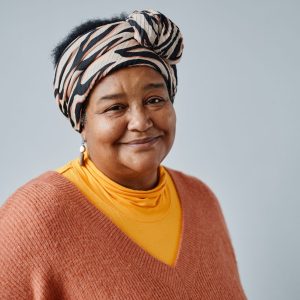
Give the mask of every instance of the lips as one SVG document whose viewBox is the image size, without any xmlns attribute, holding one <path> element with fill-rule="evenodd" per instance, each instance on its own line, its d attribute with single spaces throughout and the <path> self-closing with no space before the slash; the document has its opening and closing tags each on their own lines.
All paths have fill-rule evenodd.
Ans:
<svg viewBox="0 0 300 300">
<path fill-rule="evenodd" d="M 155 137 L 150 137 L 139 139 L 132 140 L 128 142 L 123 143 L 125 144 L 130 145 L 138 145 L 147 144 L 155 141 L 161 136 L 153 136 Z"/>
</svg>

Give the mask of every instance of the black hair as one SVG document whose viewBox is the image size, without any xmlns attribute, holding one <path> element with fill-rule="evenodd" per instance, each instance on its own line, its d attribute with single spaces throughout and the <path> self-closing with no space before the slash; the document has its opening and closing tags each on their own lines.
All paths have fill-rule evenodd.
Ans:
<svg viewBox="0 0 300 300">
<path fill-rule="evenodd" d="M 72 42 L 80 36 L 98 27 L 116 22 L 123 21 L 125 21 L 127 14 L 123 12 L 118 16 L 106 19 L 92 19 L 88 20 L 73 28 L 65 38 L 60 42 L 57 45 L 52 51 L 52 56 L 54 67 L 56 66 L 59 61 L 60 58 L 65 50 L 71 42 Z"/>
</svg>

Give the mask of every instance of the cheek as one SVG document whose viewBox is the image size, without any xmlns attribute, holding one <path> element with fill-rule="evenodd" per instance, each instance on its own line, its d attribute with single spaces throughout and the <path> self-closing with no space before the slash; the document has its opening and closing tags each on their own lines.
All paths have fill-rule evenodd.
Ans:
<svg viewBox="0 0 300 300">
<path fill-rule="evenodd" d="M 165 120 L 164 125 L 166 130 L 168 130 L 170 135 L 174 137 L 176 129 L 176 116 L 175 111 L 173 107 L 171 107 L 162 119 L 163 120 Z"/>
<path fill-rule="evenodd" d="M 168 124 L 169 132 L 168 147 L 169 151 L 171 149 L 175 139 L 176 127 L 176 115 L 174 109 L 172 109 L 168 117 Z"/>
<path fill-rule="evenodd" d="M 95 122 L 90 122 L 90 123 L 87 129 L 87 138 L 89 138 L 92 143 L 105 143 L 109 144 L 113 143 L 119 139 L 124 133 L 124 131 L 126 127 L 122 121 L 123 120 L 113 120 L 105 118 L 101 118 Z"/>
<path fill-rule="evenodd" d="M 176 129 L 176 115 L 174 114 L 172 118 L 170 120 L 170 146 L 171 148 L 173 144 L 175 139 Z"/>
</svg>

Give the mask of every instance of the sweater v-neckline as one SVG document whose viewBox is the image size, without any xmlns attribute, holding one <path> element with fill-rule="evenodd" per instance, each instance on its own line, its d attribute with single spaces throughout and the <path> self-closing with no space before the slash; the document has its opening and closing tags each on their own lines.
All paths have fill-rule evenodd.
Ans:
<svg viewBox="0 0 300 300">
<path fill-rule="evenodd" d="M 182 223 L 179 244 L 175 261 L 173 265 L 169 265 L 156 258 L 141 247 L 128 236 L 101 211 L 94 206 L 82 193 L 74 184 L 57 172 L 53 171 L 48 172 L 54 174 L 64 186 L 64 190 L 68 190 L 73 195 L 77 195 L 76 199 L 79 200 L 89 223 L 100 230 L 105 231 L 114 241 L 114 245 L 118 248 L 117 252 L 122 260 L 131 265 L 132 261 L 142 269 L 154 273 L 157 277 L 161 277 L 167 280 L 173 280 L 172 275 L 180 274 L 184 273 L 185 276 L 192 276 L 193 273 L 196 272 L 195 265 L 189 256 L 189 252 L 193 252 L 193 249 L 198 240 L 193 233 L 193 227 L 196 225 L 193 219 L 193 208 L 191 204 L 186 201 L 186 199 L 190 198 L 189 191 L 183 184 L 180 179 L 180 173 L 169 168 L 165 168 L 170 175 L 176 188 L 180 201 L 182 213 Z M 70 188 L 66 189 L 66 184 Z"/>
</svg>

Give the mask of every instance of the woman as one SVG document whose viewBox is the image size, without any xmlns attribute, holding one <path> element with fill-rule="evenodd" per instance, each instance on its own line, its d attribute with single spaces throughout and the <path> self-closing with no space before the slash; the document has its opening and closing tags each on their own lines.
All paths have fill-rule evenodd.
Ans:
<svg viewBox="0 0 300 300">
<path fill-rule="evenodd" d="M 173 103 L 177 85 L 176 65 L 182 54 L 183 46 L 181 34 L 177 26 L 165 16 L 153 10 L 134 11 L 127 17 L 88 22 L 76 28 L 54 51 L 56 69 L 54 82 L 55 96 L 60 109 L 82 137 L 81 156 L 55 171 L 47 172 L 26 184 L 10 197 L 1 209 L 0 258 L 1 299 L 245 299 L 239 278 L 235 257 L 221 211 L 216 198 L 206 185 L 197 179 L 162 166 L 161 163 L 170 150 L 174 141 L 176 119 Z"/>
</svg>

